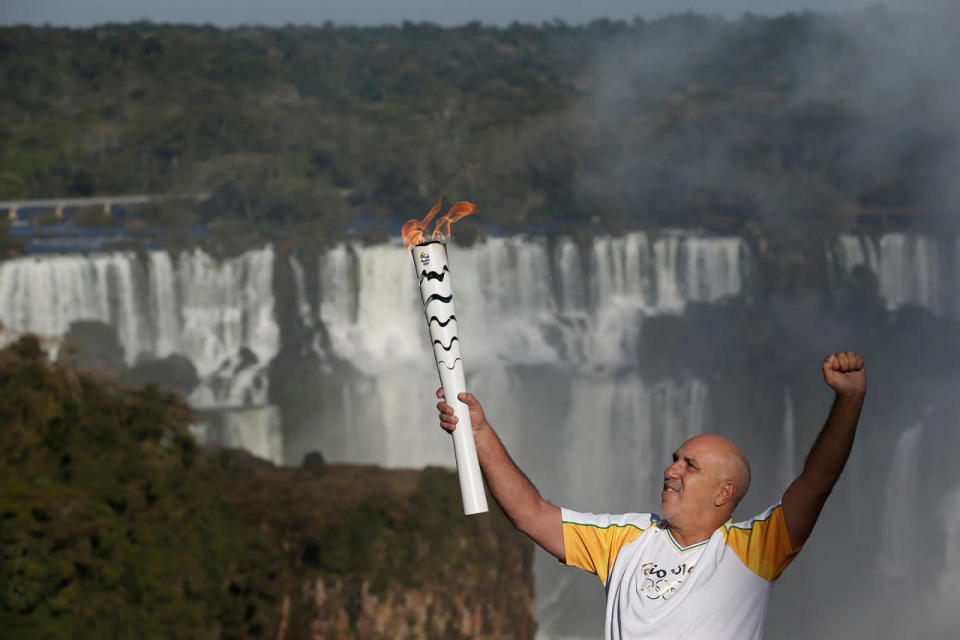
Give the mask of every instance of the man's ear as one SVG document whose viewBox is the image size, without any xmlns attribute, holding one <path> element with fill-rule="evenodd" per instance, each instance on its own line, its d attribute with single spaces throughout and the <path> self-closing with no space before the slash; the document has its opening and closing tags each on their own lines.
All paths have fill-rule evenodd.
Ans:
<svg viewBox="0 0 960 640">
<path fill-rule="evenodd" d="M 718 492 L 715 498 L 715 507 L 720 507 L 729 503 L 735 499 L 736 493 L 736 484 L 731 480 L 727 480 L 722 483 Z"/>
</svg>

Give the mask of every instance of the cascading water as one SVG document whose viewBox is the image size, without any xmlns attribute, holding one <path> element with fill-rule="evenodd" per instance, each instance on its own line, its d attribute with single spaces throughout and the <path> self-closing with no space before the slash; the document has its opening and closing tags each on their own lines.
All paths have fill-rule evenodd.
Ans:
<svg viewBox="0 0 960 640">
<path fill-rule="evenodd" d="M 793 401 L 789 389 L 784 389 L 783 396 L 784 400 L 783 443 L 781 453 L 779 480 L 781 486 L 785 488 L 796 478 L 798 473 L 797 462 L 795 424 Z"/>
<path fill-rule="evenodd" d="M 837 278 L 849 276 L 856 267 L 863 266 L 876 276 L 880 295 L 889 310 L 895 310 L 906 304 L 914 304 L 925 308 L 936 314 L 960 317 L 956 303 L 957 293 L 960 289 L 957 279 L 960 269 L 944 269 L 940 255 L 951 241 L 932 237 L 898 232 L 882 234 L 879 238 L 846 234 L 839 236 L 828 254 Z M 960 238 L 951 240 L 959 248 Z"/>
<path fill-rule="evenodd" d="M 746 246 L 739 238 L 706 238 L 695 235 L 663 234 L 655 238 L 639 233 L 620 238 L 597 238 L 584 252 L 565 238 L 555 243 L 517 238 L 494 238 L 469 248 L 451 248 L 451 266 L 468 376 L 545 366 L 571 385 L 581 384 L 580 373 L 635 369 L 641 318 L 647 315 L 681 312 L 688 301 L 713 301 L 740 294 L 747 269 Z M 314 445 L 335 459 L 396 465 L 450 464 L 448 447 L 431 428 L 408 428 L 406 424 L 435 424 L 429 393 L 436 386 L 418 299 L 411 281 L 406 253 L 394 246 L 338 246 L 322 255 L 319 264 L 319 317 L 330 339 L 330 350 L 323 356 L 351 363 L 359 378 L 344 386 L 340 414 L 345 425 L 370 425 L 377 434 L 371 441 L 370 430 L 351 429 L 346 435 L 326 439 L 318 429 L 317 441 L 290 452 L 289 458 L 296 460 Z M 427 390 L 424 402 L 410 402 Z M 506 391 L 510 405 L 517 401 Z M 478 389 L 479 379 L 470 381 Z"/>
<path fill-rule="evenodd" d="M 879 556 L 884 559 L 881 565 L 881 570 L 885 575 L 887 584 L 898 582 L 909 575 L 913 570 L 916 537 L 912 528 L 901 524 L 917 521 L 916 500 L 920 484 L 916 471 L 919 465 L 920 444 L 925 426 L 921 423 L 917 423 L 902 432 L 894 448 L 890 471 L 884 491 L 883 522 L 890 524 L 880 531 Z"/>
<path fill-rule="evenodd" d="M 312 309 L 307 294 L 307 289 L 305 281 L 305 272 L 300 262 L 295 255 L 291 255 L 288 260 L 293 274 L 299 318 L 305 328 L 310 329 L 314 328 L 314 322 Z"/>
<path fill-rule="evenodd" d="M 150 327 L 151 320 L 142 298 L 144 276 L 143 269 L 131 254 L 116 253 L 92 256 L 62 256 L 16 259 L 0 263 L 0 319 L 7 328 L 50 336 L 63 335 L 74 320 L 97 320 L 115 327 L 120 344 L 124 347 L 127 361 L 132 364 L 140 350 L 154 351 Z"/>
<path fill-rule="evenodd" d="M 206 412 L 204 422 L 191 426 L 191 431 L 200 441 L 214 443 L 219 446 L 243 449 L 260 457 L 278 463 L 282 461 L 283 445 L 281 418 L 277 408 L 269 405 L 236 409 L 228 409 Z"/>
<path fill-rule="evenodd" d="M 243 407 L 263 407 L 267 402 L 267 366 L 279 350 L 280 332 L 274 317 L 273 278 L 273 250 L 269 247 L 219 262 L 200 250 L 182 253 L 174 259 L 166 252 L 149 252 L 143 260 L 132 253 L 33 257 L 10 260 L 0 264 L 0 322 L 9 330 L 34 333 L 51 337 L 64 335 L 74 321 L 95 320 L 114 327 L 127 364 L 179 354 L 192 362 L 201 381 L 188 399 L 196 408 L 232 408 L 235 414 Z M 280 462 L 279 447 L 257 447 L 254 452 Z M 263 433 L 271 431 L 268 422 L 263 422 Z M 244 444 L 256 441 L 246 437 Z"/>
<path fill-rule="evenodd" d="M 494 238 L 469 248 L 456 247 L 450 253 L 459 309 L 471 337 L 464 347 L 469 350 L 472 369 L 477 363 L 562 364 L 582 369 L 628 367 L 635 361 L 640 318 L 647 315 L 682 312 L 688 302 L 711 302 L 740 295 L 749 269 L 746 244 L 737 237 L 706 238 L 695 235 L 665 234 L 655 237 L 637 232 L 621 238 L 596 238 L 584 253 L 566 238 L 551 245 L 542 239 Z M 365 247 L 341 245 L 323 255 L 320 262 L 320 318 L 331 337 L 331 354 L 349 361 L 389 367 L 402 360 L 420 361 L 424 348 L 418 300 L 410 292 L 406 253 L 392 246 Z"/>
<path fill-rule="evenodd" d="M 960 599 L 960 485 L 949 493 L 942 501 L 939 514 L 942 519 L 943 531 L 945 538 L 944 571 L 939 584 L 942 605 L 953 607 Z"/>
</svg>

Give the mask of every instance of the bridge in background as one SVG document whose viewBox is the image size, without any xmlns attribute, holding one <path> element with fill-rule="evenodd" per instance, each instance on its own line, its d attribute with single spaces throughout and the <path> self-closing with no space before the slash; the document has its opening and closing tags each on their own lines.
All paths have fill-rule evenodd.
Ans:
<svg viewBox="0 0 960 640">
<path fill-rule="evenodd" d="M 135 244 L 151 249 L 161 248 L 163 230 L 157 226 L 149 226 L 128 209 L 153 202 L 172 200 L 187 200 L 202 201 L 210 198 L 208 193 L 194 194 L 154 194 L 35 199 L 0 201 L 0 221 L 5 212 L 8 220 L 10 237 L 21 241 L 25 254 L 109 252 Z M 101 208 L 103 212 L 102 221 L 95 221 L 88 217 L 82 221 L 78 216 L 82 211 Z M 193 235 L 204 238 L 210 231 L 201 223 L 194 223 L 187 231 Z"/>
<path fill-rule="evenodd" d="M 22 219 L 24 213 L 28 212 L 33 215 L 53 211 L 58 218 L 62 218 L 65 210 L 75 208 L 102 207 L 105 214 L 109 215 L 115 205 L 120 207 L 145 204 L 158 201 L 173 199 L 191 199 L 199 201 L 205 200 L 210 197 L 207 192 L 197 194 L 153 194 L 131 195 L 111 195 L 84 197 L 38 199 L 31 199 L 0 201 L 0 214 L 5 212 L 9 220 L 14 221 Z"/>
</svg>

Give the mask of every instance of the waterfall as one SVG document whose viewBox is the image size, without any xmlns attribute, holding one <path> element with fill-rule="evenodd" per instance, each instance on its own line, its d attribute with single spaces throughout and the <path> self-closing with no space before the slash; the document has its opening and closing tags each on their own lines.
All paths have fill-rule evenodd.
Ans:
<svg viewBox="0 0 960 640">
<path fill-rule="evenodd" d="M 855 266 L 863 265 L 876 273 L 880 262 L 877 245 L 873 238 L 848 234 L 838 236 L 832 249 L 832 258 L 836 266 L 845 273 L 851 272 Z"/>
<path fill-rule="evenodd" d="M 148 254 L 149 266 L 150 316 L 154 321 L 156 327 L 155 354 L 162 356 L 177 352 L 179 332 L 181 301 L 178 293 L 177 274 L 169 253 L 157 251 Z"/>
<path fill-rule="evenodd" d="M 307 294 L 307 289 L 305 281 L 305 272 L 303 267 L 295 255 L 292 254 L 289 258 L 289 264 L 294 277 L 294 283 L 298 310 L 300 319 L 304 327 L 310 329 L 314 327 L 313 312 Z"/>
<path fill-rule="evenodd" d="M 27 331 L 46 336 L 64 335 L 72 322 L 79 320 L 96 320 L 114 326 L 129 363 L 133 363 L 139 352 L 153 350 L 142 348 L 152 342 L 149 313 L 141 313 L 143 302 L 139 294 L 146 289 L 143 271 L 131 254 L 115 253 L 92 256 L 63 256 L 23 258 L 6 261 L 0 264 L 0 319 L 6 327 L 20 331 Z"/>
<path fill-rule="evenodd" d="M 783 442 L 779 466 L 781 486 L 786 489 L 798 475 L 797 465 L 796 442 L 793 400 L 789 390 L 785 388 L 783 394 L 784 401 Z"/>
<path fill-rule="evenodd" d="M 236 258 L 220 261 L 199 250 L 181 254 L 177 261 L 177 273 L 181 318 L 179 346 L 196 361 L 199 372 L 203 375 L 218 369 L 228 357 L 234 355 L 243 347 L 255 354 L 258 363 L 265 365 L 277 353 L 279 346 L 279 329 L 274 318 L 273 275 L 273 249 L 268 247 L 260 250 L 250 251 Z"/>
<path fill-rule="evenodd" d="M 889 473 L 883 494 L 882 527 L 880 534 L 879 555 L 881 572 L 890 579 L 904 578 L 910 574 L 913 568 L 916 536 L 914 524 L 918 515 L 915 510 L 916 497 L 920 489 L 917 471 L 919 467 L 920 444 L 924 429 L 923 423 L 916 423 L 901 434 L 894 449 Z"/>
<path fill-rule="evenodd" d="M 945 543 L 943 563 L 943 573 L 940 580 L 940 600 L 945 606 L 954 607 L 960 598 L 960 487 L 957 487 L 944 498 L 939 509 L 939 514 L 945 536 Z"/>
<path fill-rule="evenodd" d="M 201 441 L 209 445 L 241 449 L 277 464 L 283 464 L 283 442 L 280 415 L 276 407 L 266 406 L 224 410 L 206 413 L 204 421 L 191 427 L 191 432 Z"/>
<path fill-rule="evenodd" d="M 695 379 L 644 381 L 637 374 L 637 346 L 644 316 L 679 313 L 689 301 L 710 302 L 743 295 L 749 256 L 742 239 L 675 233 L 652 235 L 637 233 L 618 238 L 597 238 L 584 248 L 567 239 L 492 238 L 469 247 L 450 246 L 450 265 L 468 383 L 475 393 L 501 416 L 505 438 L 532 418 L 519 405 L 518 388 L 533 395 L 532 388 L 549 381 L 557 387 L 543 392 L 550 409 L 540 408 L 539 420 L 570 441 L 563 454 L 573 465 L 607 454 L 630 456 L 640 450 L 650 457 L 644 465 L 631 458 L 607 469 L 557 479 L 560 487 L 569 480 L 570 497 L 585 502 L 602 486 L 621 485 L 620 499 L 637 487 L 658 487 L 663 464 L 683 440 L 703 430 L 708 385 Z M 341 377 L 341 391 L 323 411 L 339 426 L 318 428 L 297 436 L 298 446 L 287 454 L 295 460 L 311 449 L 319 449 L 331 460 L 395 466 L 451 465 L 450 445 L 438 430 L 432 394 L 438 384 L 409 253 L 391 245 L 368 246 L 340 244 L 318 257 L 318 317 L 330 339 L 328 356 L 351 364 L 356 373 Z M 529 445 L 533 456 L 549 449 L 518 435 L 520 453 Z M 589 442 L 577 435 L 584 424 L 604 425 Z"/>
<path fill-rule="evenodd" d="M 688 302 L 713 302 L 742 295 L 749 261 L 745 242 L 737 237 L 706 237 L 695 234 L 665 233 L 657 235 L 633 233 L 620 238 L 597 237 L 586 250 L 587 272 L 579 249 L 568 239 L 561 239 L 551 248 L 545 239 L 492 238 L 468 248 L 450 246 L 450 266 L 464 340 L 464 357 L 475 366 L 482 361 L 487 367 L 510 363 L 572 366 L 584 370 L 633 366 L 643 316 L 681 313 Z M 425 334 L 408 254 L 392 246 L 338 245 L 319 259 L 319 316 L 331 338 L 333 355 L 366 366 L 388 368 L 402 361 L 423 359 Z"/>
<path fill-rule="evenodd" d="M 881 290 L 891 305 L 899 306 L 907 302 L 915 302 L 935 312 L 940 312 L 941 308 L 938 286 L 938 256 L 936 244 L 929 237 L 915 237 L 909 238 L 903 235 L 887 234 L 881 238 L 881 251 L 880 276 Z"/>
<path fill-rule="evenodd" d="M 950 292 L 941 275 L 940 245 L 934 237 L 904 233 L 885 233 L 878 238 L 843 234 L 836 239 L 829 253 L 835 274 L 841 278 L 849 276 L 856 267 L 862 266 L 872 272 L 877 278 L 880 294 L 889 310 L 895 310 L 906 304 L 915 304 L 926 308 L 935 314 L 950 314 L 955 305 L 953 299 L 957 292 Z"/>
<path fill-rule="evenodd" d="M 165 252 L 150 252 L 143 262 L 130 252 L 75 256 L 71 255 L 21 258 L 0 263 L 0 320 L 8 329 L 48 336 L 63 336 L 74 321 L 97 320 L 113 327 L 130 366 L 142 358 L 160 358 L 176 353 L 191 360 L 203 382 L 190 399 L 198 406 L 219 406 L 266 403 L 265 367 L 279 350 L 279 330 L 274 319 L 272 284 L 273 250 L 267 247 L 219 262 L 200 250 L 180 254 L 175 260 Z"/>
</svg>

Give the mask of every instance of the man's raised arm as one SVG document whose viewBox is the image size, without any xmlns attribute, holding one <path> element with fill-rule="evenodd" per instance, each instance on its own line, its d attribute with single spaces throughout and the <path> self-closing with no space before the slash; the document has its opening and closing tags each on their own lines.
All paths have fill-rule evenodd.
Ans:
<svg viewBox="0 0 960 640">
<path fill-rule="evenodd" d="M 544 500 L 534 486 L 512 460 L 500 440 L 487 421 L 480 404 L 471 393 L 462 393 L 457 397 L 469 406 L 476 448 L 483 476 L 495 499 L 516 528 L 526 534 L 547 551 L 559 559 L 565 561 L 561 514 L 560 508 Z M 457 419 L 451 406 L 444 402 L 442 389 L 438 389 L 437 396 L 442 399 L 437 405 L 440 415 L 441 426 L 451 433 L 456 427 Z"/>
<path fill-rule="evenodd" d="M 863 357 L 851 352 L 831 354 L 822 362 L 822 370 L 825 382 L 835 391 L 835 397 L 826 421 L 806 459 L 802 473 L 788 488 L 782 499 L 783 514 L 791 544 L 794 550 L 799 549 L 809 537 L 823 507 L 843 469 L 851 450 L 866 390 L 866 376 Z"/>
</svg>

